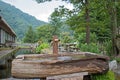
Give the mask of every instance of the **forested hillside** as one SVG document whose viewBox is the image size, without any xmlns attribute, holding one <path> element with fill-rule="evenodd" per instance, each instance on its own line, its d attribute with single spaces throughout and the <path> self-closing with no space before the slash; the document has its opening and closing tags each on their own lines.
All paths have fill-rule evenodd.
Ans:
<svg viewBox="0 0 120 80">
<path fill-rule="evenodd" d="M 25 33 L 28 28 L 28 26 L 32 26 L 34 30 L 37 26 L 39 26 L 47 23 L 44 22 L 39 20 L 38 20 L 34 17 L 21 11 L 13 6 L 9 4 L 5 3 L 1 1 L 0 2 L 0 14 L 7 22 L 12 28 L 16 33 L 19 39 L 22 39 L 23 38 Z"/>
</svg>

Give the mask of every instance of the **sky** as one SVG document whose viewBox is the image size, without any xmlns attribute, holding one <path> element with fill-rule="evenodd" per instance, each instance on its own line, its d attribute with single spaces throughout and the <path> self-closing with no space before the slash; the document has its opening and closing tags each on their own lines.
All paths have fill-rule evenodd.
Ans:
<svg viewBox="0 0 120 80">
<path fill-rule="evenodd" d="M 59 0 L 60 1 L 52 0 L 51 2 L 39 3 L 39 4 L 34 0 L 1 0 L 12 5 L 24 12 L 29 14 L 35 17 L 40 20 L 47 22 L 48 22 L 48 18 L 50 15 L 54 10 L 56 8 L 62 5 L 63 5 L 67 8 L 72 9 L 72 4 L 67 3 Z"/>
</svg>

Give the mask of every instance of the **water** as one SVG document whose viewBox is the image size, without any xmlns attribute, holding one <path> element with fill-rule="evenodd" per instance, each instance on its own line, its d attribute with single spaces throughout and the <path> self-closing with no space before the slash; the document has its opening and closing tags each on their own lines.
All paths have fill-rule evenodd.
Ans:
<svg viewBox="0 0 120 80">
<path fill-rule="evenodd" d="M 24 60 L 30 61 L 28 60 L 32 61 L 30 60 L 35 61 L 42 61 L 46 60 L 44 61 L 49 60 L 49 61 L 56 60 L 60 60 L 64 61 L 75 60 L 87 58 L 85 55 L 75 55 L 71 56 L 70 55 L 66 56 L 52 56 L 48 57 L 50 56 L 38 57 L 25 57 Z"/>
<path fill-rule="evenodd" d="M 6 61 L 7 66 L 6 64 L 5 67 L 6 68 L 0 69 L 0 78 L 7 78 L 11 77 L 11 61 Z"/>
</svg>

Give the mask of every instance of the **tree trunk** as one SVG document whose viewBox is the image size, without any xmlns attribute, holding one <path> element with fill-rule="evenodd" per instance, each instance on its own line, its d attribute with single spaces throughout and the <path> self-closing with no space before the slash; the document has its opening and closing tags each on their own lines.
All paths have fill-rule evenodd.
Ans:
<svg viewBox="0 0 120 80">
<path fill-rule="evenodd" d="M 111 14 L 112 12 L 111 17 L 111 22 L 112 36 L 112 53 L 116 55 L 117 55 L 117 50 L 116 52 L 117 48 L 116 50 L 117 47 L 116 46 L 117 42 L 116 44 L 117 40 L 116 42 L 117 29 L 117 18 L 116 9 L 116 5 L 115 7 L 116 0 L 112 0 L 113 6 L 112 4 Z"/>
<path fill-rule="evenodd" d="M 90 20 L 89 11 L 88 7 L 89 3 L 88 0 L 85 0 L 85 11 L 86 23 L 86 43 L 89 44 L 90 42 L 90 24 L 89 26 Z"/>
</svg>

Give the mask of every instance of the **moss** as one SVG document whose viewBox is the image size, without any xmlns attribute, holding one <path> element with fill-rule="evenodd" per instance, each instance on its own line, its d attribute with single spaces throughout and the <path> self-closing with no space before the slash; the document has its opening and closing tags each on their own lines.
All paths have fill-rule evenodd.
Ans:
<svg viewBox="0 0 120 80">
<path fill-rule="evenodd" d="M 110 71 L 106 72 L 108 73 L 102 74 L 95 74 L 91 76 L 91 79 L 94 80 L 115 80 L 115 77 L 114 72 Z"/>
</svg>

